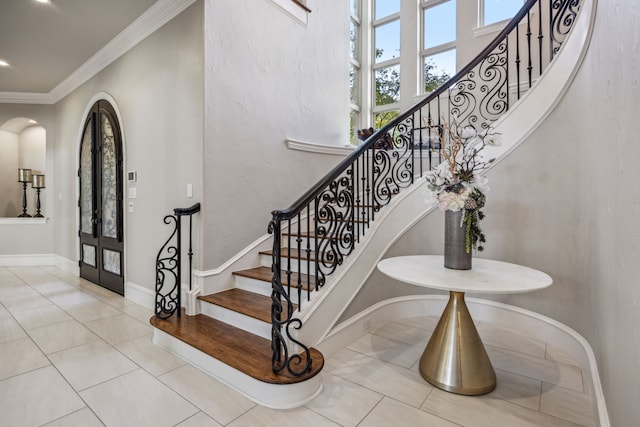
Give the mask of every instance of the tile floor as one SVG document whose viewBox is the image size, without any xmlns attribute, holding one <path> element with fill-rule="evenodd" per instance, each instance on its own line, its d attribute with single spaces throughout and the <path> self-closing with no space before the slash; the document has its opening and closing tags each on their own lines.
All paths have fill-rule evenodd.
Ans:
<svg viewBox="0 0 640 427">
<path fill-rule="evenodd" d="M 363 426 L 595 426 L 592 396 L 584 393 L 584 373 L 571 359 L 542 342 L 482 323 L 477 325 L 498 375 L 498 387 L 493 393 L 479 397 L 467 397 L 444 392 L 432 387 L 419 376 L 417 362 L 437 319 L 429 317 L 405 318 L 390 322 L 365 335 L 327 360 L 322 375 L 324 392 L 304 407 L 284 411 L 272 410 L 257 405 L 152 343 L 149 311 L 112 293 L 53 267 L 0 268 L 0 426 L 179 426 L 183 427 L 232 426 Z"/>
</svg>

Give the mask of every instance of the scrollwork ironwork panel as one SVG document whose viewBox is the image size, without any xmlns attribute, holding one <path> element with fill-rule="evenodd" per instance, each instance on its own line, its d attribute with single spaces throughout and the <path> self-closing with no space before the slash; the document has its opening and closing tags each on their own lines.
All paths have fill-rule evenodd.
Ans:
<svg viewBox="0 0 640 427">
<path fill-rule="evenodd" d="M 164 216 L 164 223 L 168 225 L 173 225 L 173 229 L 170 236 L 160 250 L 156 259 L 156 294 L 155 313 L 158 318 L 167 318 L 172 316 L 179 308 L 179 287 L 180 279 L 178 274 L 179 256 L 179 252 L 177 246 L 173 242 L 178 230 L 178 217 L 171 215 Z"/>
</svg>

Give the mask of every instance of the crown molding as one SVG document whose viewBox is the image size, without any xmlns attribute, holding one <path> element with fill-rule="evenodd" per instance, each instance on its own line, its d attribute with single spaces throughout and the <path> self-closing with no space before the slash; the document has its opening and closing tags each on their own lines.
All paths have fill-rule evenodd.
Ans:
<svg viewBox="0 0 640 427">
<path fill-rule="evenodd" d="M 159 0 L 100 50 L 48 93 L 8 92 L 0 92 L 0 103 L 49 104 L 54 104 L 58 102 L 105 68 L 158 29 L 164 25 L 196 1 L 197 0 Z"/>
</svg>

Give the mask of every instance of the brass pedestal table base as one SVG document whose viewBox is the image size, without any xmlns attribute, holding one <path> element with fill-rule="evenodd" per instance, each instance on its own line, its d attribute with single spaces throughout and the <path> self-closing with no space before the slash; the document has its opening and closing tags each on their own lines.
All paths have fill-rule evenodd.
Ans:
<svg viewBox="0 0 640 427">
<path fill-rule="evenodd" d="M 413 255 L 389 258 L 379 261 L 378 268 L 381 272 L 398 281 L 418 286 L 449 291 L 450 295 L 448 303 L 424 352 L 419 364 L 419 370 L 423 378 L 435 386 L 449 392 L 467 395 L 477 395 L 491 392 L 497 386 L 495 373 L 465 303 L 465 292 L 472 292 L 476 294 L 508 294 L 534 291 L 550 286 L 553 281 L 547 274 L 527 267 L 500 261 L 476 258 L 473 262 L 475 266 L 470 270 L 460 270 L 445 268 L 443 255 Z"/>
<path fill-rule="evenodd" d="M 464 292 L 450 291 L 450 297 L 447 305 L 420 360 L 419 370 L 423 378 L 433 385 L 446 391 L 466 395 L 477 395 L 489 393 L 496 387 L 496 375 L 464 300 Z"/>
</svg>

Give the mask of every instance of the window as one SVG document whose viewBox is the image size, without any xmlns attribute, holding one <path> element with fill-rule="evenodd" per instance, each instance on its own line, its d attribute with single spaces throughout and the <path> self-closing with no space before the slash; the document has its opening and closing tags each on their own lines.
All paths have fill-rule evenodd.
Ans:
<svg viewBox="0 0 640 427">
<path fill-rule="evenodd" d="M 488 25 L 501 21 L 513 18 L 523 5 L 524 0 L 479 0 L 479 9 L 480 13 L 479 22 L 479 26 Z"/>
<path fill-rule="evenodd" d="M 421 86 L 425 94 L 431 92 L 445 82 L 456 73 L 456 0 L 439 1 L 435 0 L 422 1 L 422 46 L 421 53 L 423 70 Z"/>
<path fill-rule="evenodd" d="M 401 49 L 400 0 L 374 0 L 373 43 L 373 63 L 372 67 L 373 81 L 373 109 L 374 128 L 379 129 L 399 114 L 400 89 L 400 63 Z"/>
<path fill-rule="evenodd" d="M 356 137 L 356 132 L 359 126 L 360 122 L 361 99 L 360 94 L 361 66 L 360 59 L 361 44 L 360 11 L 360 4 L 359 0 L 350 0 L 350 57 L 349 80 L 350 122 L 350 143 L 354 144 Z"/>
</svg>

